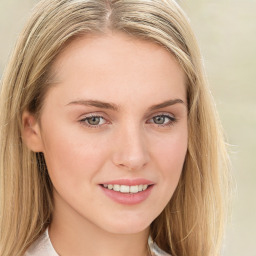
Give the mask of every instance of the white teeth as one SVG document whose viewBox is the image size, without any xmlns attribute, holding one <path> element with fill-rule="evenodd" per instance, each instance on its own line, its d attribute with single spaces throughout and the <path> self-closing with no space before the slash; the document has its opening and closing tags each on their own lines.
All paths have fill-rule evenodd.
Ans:
<svg viewBox="0 0 256 256">
<path fill-rule="evenodd" d="M 123 193 L 136 193 L 146 190 L 148 187 L 148 185 L 142 185 L 144 184 L 132 186 L 123 185 L 113 184 L 103 184 L 103 187 L 108 189 Z"/>
<path fill-rule="evenodd" d="M 130 193 L 138 193 L 138 186 L 131 186 L 130 189 Z"/>
<path fill-rule="evenodd" d="M 129 186 L 121 185 L 120 188 L 120 192 L 125 193 L 129 193 L 130 191 Z"/>
<path fill-rule="evenodd" d="M 116 183 L 113 187 L 113 190 L 116 191 L 120 191 L 120 185 L 116 185 Z"/>
</svg>

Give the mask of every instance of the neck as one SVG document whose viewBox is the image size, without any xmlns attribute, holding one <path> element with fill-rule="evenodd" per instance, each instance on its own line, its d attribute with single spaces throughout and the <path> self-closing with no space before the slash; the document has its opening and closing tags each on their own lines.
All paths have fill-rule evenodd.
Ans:
<svg viewBox="0 0 256 256">
<path fill-rule="evenodd" d="M 63 211 L 62 206 L 56 203 L 51 224 L 49 228 L 49 235 L 54 248 L 58 254 L 62 256 L 71 255 L 76 255 L 113 256 L 126 256 L 130 255 L 137 256 L 149 256 L 147 240 L 149 235 L 149 228 L 140 232 L 124 234 L 120 233 L 113 233 L 103 229 L 88 220 L 72 209 Z"/>
</svg>

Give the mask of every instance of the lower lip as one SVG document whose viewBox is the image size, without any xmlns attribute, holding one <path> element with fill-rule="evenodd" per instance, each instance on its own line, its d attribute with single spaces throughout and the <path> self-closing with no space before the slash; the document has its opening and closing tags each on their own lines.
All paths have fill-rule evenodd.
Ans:
<svg viewBox="0 0 256 256">
<path fill-rule="evenodd" d="M 146 200 L 149 196 L 152 190 L 154 185 L 149 186 L 146 190 L 136 193 L 123 193 L 105 188 L 100 185 L 101 188 L 105 194 L 106 195 L 113 200 L 118 203 L 126 205 L 133 205 L 138 204 Z"/>
</svg>

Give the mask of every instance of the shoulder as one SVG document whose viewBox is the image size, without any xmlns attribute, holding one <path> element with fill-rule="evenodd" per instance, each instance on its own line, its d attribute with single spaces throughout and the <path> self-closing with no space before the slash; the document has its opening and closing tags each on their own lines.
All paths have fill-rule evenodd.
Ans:
<svg viewBox="0 0 256 256">
<path fill-rule="evenodd" d="M 149 237 L 148 242 L 148 243 L 150 250 L 152 256 L 171 256 L 171 255 L 167 253 L 158 247 L 156 243 L 153 241 L 151 237 Z"/>
<path fill-rule="evenodd" d="M 58 256 L 58 255 L 53 248 L 49 238 L 48 231 L 47 229 L 29 248 L 26 252 L 24 256 Z"/>
</svg>

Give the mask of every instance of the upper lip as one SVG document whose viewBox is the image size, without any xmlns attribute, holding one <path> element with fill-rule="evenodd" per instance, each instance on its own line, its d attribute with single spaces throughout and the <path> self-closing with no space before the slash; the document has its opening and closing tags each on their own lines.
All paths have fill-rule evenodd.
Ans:
<svg viewBox="0 0 256 256">
<path fill-rule="evenodd" d="M 143 178 L 139 178 L 137 179 L 122 179 L 112 180 L 101 183 L 99 184 L 114 184 L 130 186 L 141 185 L 152 185 L 155 183 L 151 181 Z"/>
</svg>

